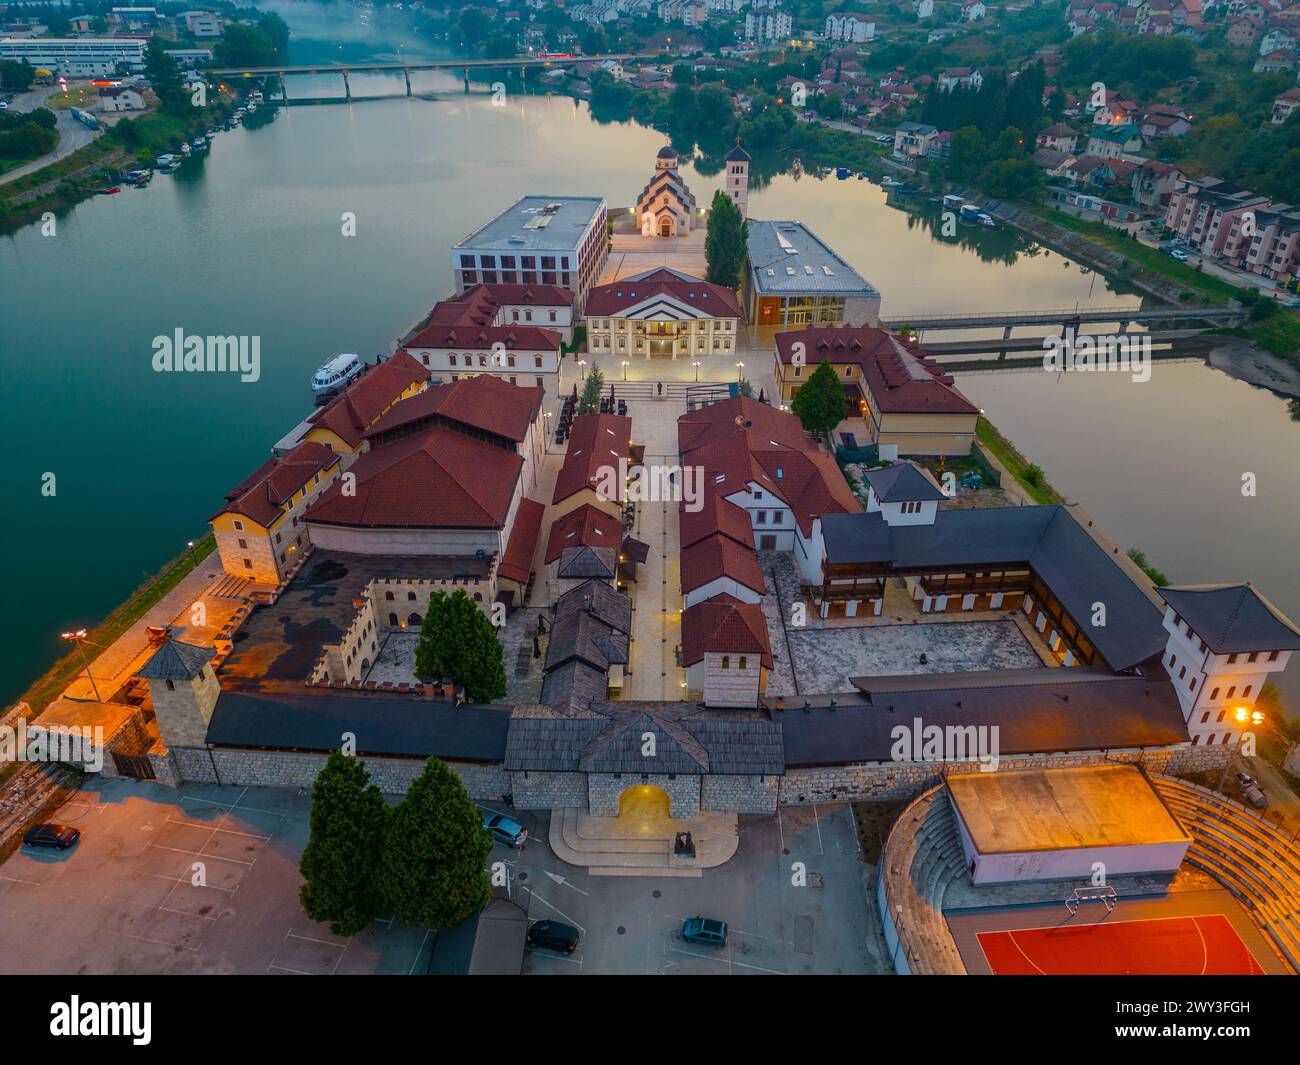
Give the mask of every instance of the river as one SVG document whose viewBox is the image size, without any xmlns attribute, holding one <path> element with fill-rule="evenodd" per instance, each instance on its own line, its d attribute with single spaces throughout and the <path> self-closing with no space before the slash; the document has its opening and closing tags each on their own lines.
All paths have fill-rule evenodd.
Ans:
<svg viewBox="0 0 1300 1065">
<path fill-rule="evenodd" d="M 221 134 L 209 156 L 143 188 L 85 201 L 59 220 L 52 237 L 31 225 L 0 239 L 0 368 L 5 373 L 10 456 L 0 475 L 9 520 L 0 700 L 10 701 L 63 650 L 59 631 L 96 622 L 205 527 L 228 491 L 265 457 L 271 444 L 309 411 L 308 375 L 333 352 L 354 350 L 372 358 L 450 289 L 450 245 L 524 192 L 604 195 L 613 207 L 629 206 L 647 179 L 663 136 L 633 124 L 598 124 L 571 99 L 509 96 L 504 106 L 450 92 L 439 100 L 404 99 L 282 110 L 268 125 Z M 1300 577 L 1294 562 L 1294 521 L 1300 501 L 1294 466 L 1300 435 L 1282 400 L 1198 364 L 1160 364 L 1147 385 L 1113 377 L 1035 373 L 963 376 L 962 386 L 1068 497 L 1082 501 L 1124 545 L 1138 545 L 1177 581 L 1254 579 L 1290 614 L 1300 617 Z M 944 240 L 868 182 L 784 174 L 750 195 L 751 216 L 805 221 L 882 291 L 885 314 L 1132 304 L 1095 274 L 1004 231 L 962 233 L 962 242 Z M 152 339 L 181 329 L 190 334 L 260 336 L 260 380 L 152 371 Z M 684 166 L 684 175 L 700 203 L 707 203 L 721 179 Z M 1259 496 L 1244 501 L 1235 487 L 1244 471 L 1258 473 Z M 428 74 L 417 90 L 455 84 Z M 356 236 L 341 235 L 347 212 L 356 215 Z M 56 475 L 54 495 L 41 491 L 47 472 Z M 1292 670 L 1291 697 L 1300 694 L 1300 671 Z"/>
</svg>

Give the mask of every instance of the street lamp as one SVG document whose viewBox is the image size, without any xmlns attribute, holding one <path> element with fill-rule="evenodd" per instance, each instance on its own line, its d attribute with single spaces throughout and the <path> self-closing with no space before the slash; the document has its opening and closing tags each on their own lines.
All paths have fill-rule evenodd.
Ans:
<svg viewBox="0 0 1300 1065">
<path fill-rule="evenodd" d="M 736 365 L 738 372 L 738 382 L 743 379 L 744 362 L 738 361 Z"/>
<path fill-rule="evenodd" d="M 197 569 L 198 562 L 195 550 L 195 545 L 194 541 L 190 540 L 186 542 L 191 556 L 193 566 Z"/>
<path fill-rule="evenodd" d="M 695 370 L 695 382 L 698 383 L 699 379 L 699 374 L 701 363 L 700 361 L 693 361 L 692 364 Z"/>
<path fill-rule="evenodd" d="M 622 368 L 622 378 L 625 383 L 627 379 L 627 368 L 629 364 L 629 360 L 622 360 L 621 364 Z"/>
<path fill-rule="evenodd" d="M 84 668 L 98 702 L 104 702 L 92 677 L 90 666 L 86 658 L 84 648 L 84 643 L 88 630 L 80 629 L 61 633 L 61 638 L 74 642 L 78 648 Z"/>
<path fill-rule="evenodd" d="M 587 362 L 585 359 L 581 359 L 577 362 L 580 368 L 581 377 L 585 380 L 586 374 L 586 370 Z"/>
</svg>

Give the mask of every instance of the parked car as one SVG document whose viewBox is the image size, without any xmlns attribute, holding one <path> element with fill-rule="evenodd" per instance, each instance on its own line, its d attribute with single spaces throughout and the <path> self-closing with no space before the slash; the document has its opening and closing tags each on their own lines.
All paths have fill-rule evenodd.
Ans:
<svg viewBox="0 0 1300 1065">
<path fill-rule="evenodd" d="M 1268 806 L 1268 797 L 1259 786 L 1257 781 L 1249 775 L 1243 772 L 1238 772 L 1235 778 L 1245 800 L 1258 809 L 1262 809 Z"/>
<path fill-rule="evenodd" d="M 530 925 L 527 936 L 527 941 L 530 946 L 552 950 L 568 955 L 573 954 L 579 941 L 579 931 L 572 926 L 552 920 L 542 920 Z"/>
<path fill-rule="evenodd" d="M 527 830 L 517 822 L 501 814 L 488 811 L 483 815 L 483 827 L 490 832 L 495 841 L 516 849 L 521 849 L 527 838 Z"/>
<path fill-rule="evenodd" d="M 723 921 L 697 916 L 686 919 L 683 925 L 682 937 L 686 942 L 704 945 L 721 947 L 726 945 L 727 937 L 727 924 Z"/>
<path fill-rule="evenodd" d="M 27 846 L 42 847 L 65 850 L 75 845 L 81 835 L 79 829 L 55 823 L 45 823 L 34 826 L 23 835 L 23 841 Z"/>
<path fill-rule="evenodd" d="M 1170 255 L 1176 260 L 1182 262 L 1186 262 L 1188 259 L 1188 255 L 1186 251 L 1181 248 L 1175 248 L 1170 251 Z"/>
</svg>

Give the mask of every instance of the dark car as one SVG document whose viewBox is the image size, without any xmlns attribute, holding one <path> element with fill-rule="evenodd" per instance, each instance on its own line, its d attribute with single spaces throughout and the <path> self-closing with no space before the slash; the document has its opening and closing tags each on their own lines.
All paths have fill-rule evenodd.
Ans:
<svg viewBox="0 0 1300 1065">
<path fill-rule="evenodd" d="M 725 946 L 727 939 L 727 925 L 723 921 L 696 916 L 689 918 L 684 922 L 682 930 L 682 937 L 687 942 L 711 946 Z"/>
<path fill-rule="evenodd" d="M 67 850 L 79 840 L 81 834 L 78 829 L 54 823 L 45 823 L 33 827 L 24 834 L 23 840 L 26 845 Z"/>
<path fill-rule="evenodd" d="M 531 925 L 528 931 L 527 938 L 529 945 L 556 951 L 568 955 L 573 954 L 579 941 L 579 931 L 572 926 L 551 920 L 542 920 Z"/>
</svg>

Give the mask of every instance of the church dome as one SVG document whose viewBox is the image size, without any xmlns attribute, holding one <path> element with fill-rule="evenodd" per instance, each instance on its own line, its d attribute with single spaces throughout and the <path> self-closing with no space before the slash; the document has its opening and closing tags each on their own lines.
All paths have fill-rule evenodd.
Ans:
<svg viewBox="0 0 1300 1065">
<path fill-rule="evenodd" d="M 657 154 L 657 158 L 663 160 L 678 158 L 677 152 L 671 146 L 667 144 L 660 148 Z"/>
</svg>

